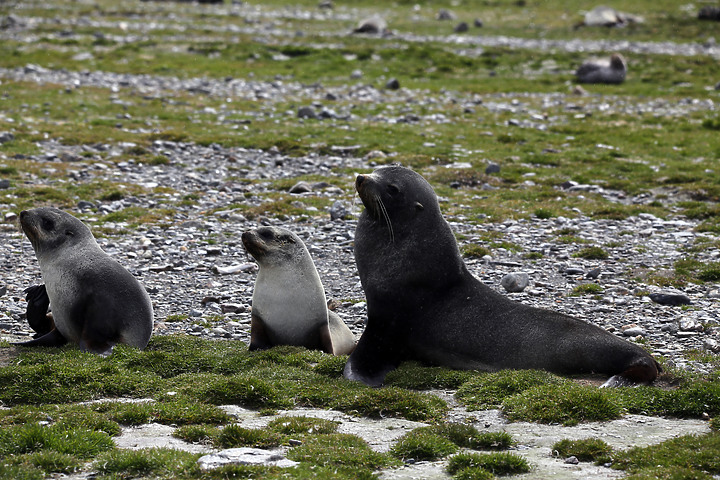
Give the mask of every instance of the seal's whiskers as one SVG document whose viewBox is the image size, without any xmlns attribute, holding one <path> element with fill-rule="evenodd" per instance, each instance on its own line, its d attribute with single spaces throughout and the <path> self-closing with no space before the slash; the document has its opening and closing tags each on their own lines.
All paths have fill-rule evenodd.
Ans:
<svg viewBox="0 0 720 480">
<path fill-rule="evenodd" d="M 377 204 L 382 215 L 385 220 L 389 230 L 391 243 L 394 243 L 394 233 L 392 225 L 390 220 L 389 215 L 381 199 L 378 195 L 375 195 L 376 204 Z"/>
</svg>

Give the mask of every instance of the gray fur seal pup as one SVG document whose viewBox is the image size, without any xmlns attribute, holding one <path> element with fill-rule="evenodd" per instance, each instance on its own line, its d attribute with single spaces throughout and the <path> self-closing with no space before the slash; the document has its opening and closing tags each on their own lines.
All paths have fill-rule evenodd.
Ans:
<svg viewBox="0 0 720 480">
<path fill-rule="evenodd" d="M 575 74 L 578 82 L 589 84 L 621 84 L 625 79 L 627 70 L 627 66 L 623 56 L 618 53 L 613 53 L 609 60 L 589 60 L 585 62 L 576 70 Z"/>
<path fill-rule="evenodd" d="M 38 338 L 17 345 L 28 346 L 60 346 L 68 342 L 77 343 L 82 350 L 105 355 L 110 354 L 115 344 L 122 343 L 142 349 L 146 347 L 153 330 L 153 309 L 148 293 L 133 275 L 102 251 L 88 227 L 73 215 L 55 208 L 44 207 L 20 212 L 20 225 L 33 246 L 45 284 L 26 288 L 28 302 L 27 315 L 31 327 L 38 332 Z M 52 318 L 46 315 L 49 305 L 52 311 Z"/>
<path fill-rule="evenodd" d="M 453 232 L 441 213 L 436 195 L 428 182 L 416 172 L 399 166 L 377 168 L 372 174 L 356 176 L 356 188 L 365 207 L 358 221 L 355 238 L 355 257 L 368 308 L 367 326 L 344 369 L 344 377 L 379 387 L 387 374 L 405 360 L 416 360 L 452 368 L 494 371 L 502 369 L 541 369 L 560 374 L 604 374 L 612 377 L 604 385 L 609 386 L 653 382 L 660 367 L 645 350 L 598 327 L 563 314 L 528 306 L 512 301 L 483 284 L 469 272 L 461 257 Z"/>
<path fill-rule="evenodd" d="M 250 350 L 265 349 L 277 345 L 294 345 L 319 350 L 336 355 L 347 355 L 355 348 L 355 340 L 351 331 L 338 315 L 328 310 L 325 293 L 320 278 L 308 251 L 301 239 L 295 234 L 286 229 L 273 227 L 263 227 L 242 233 L 243 247 L 258 261 L 259 268 L 252 299 L 251 333 Z"/>
</svg>

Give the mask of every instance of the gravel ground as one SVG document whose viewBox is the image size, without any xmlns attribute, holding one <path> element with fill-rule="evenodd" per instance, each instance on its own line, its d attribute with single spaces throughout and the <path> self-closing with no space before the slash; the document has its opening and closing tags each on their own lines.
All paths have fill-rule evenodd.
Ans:
<svg viewBox="0 0 720 480">
<path fill-rule="evenodd" d="M 151 153 L 169 158 L 165 166 L 112 161 L 133 144 L 102 144 L 67 146 L 51 140 L 38 143 L 40 153 L 26 157 L 42 164 L 44 172 L 65 172 L 61 180 L 49 180 L 27 173 L 22 180 L 26 186 L 105 179 L 131 183 L 147 189 L 170 187 L 164 199 L 141 195 L 100 203 L 80 198 L 72 211 L 92 221 L 130 207 L 162 208 L 171 203 L 177 213 L 168 221 L 98 238 L 104 250 L 135 274 L 149 291 L 155 308 L 155 335 L 181 333 L 208 338 L 249 340 L 251 300 L 257 265 L 243 250 L 239 235 L 260 225 L 277 225 L 292 229 L 306 242 L 324 283 L 329 301 L 359 338 L 367 310 L 351 250 L 356 221 L 331 219 L 330 212 L 309 208 L 308 196 L 323 196 L 356 217 L 362 208 L 353 190 L 317 184 L 312 193 L 298 194 L 295 202 L 309 214 L 305 218 L 247 218 L 234 205 L 260 206 L 264 194 L 275 190 L 273 181 L 312 173 L 332 178 L 337 170 L 367 172 L 374 167 L 372 156 L 357 159 L 352 148 L 336 147 L 334 156 L 286 157 L 277 152 L 160 141 L 152 143 Z M 694 231 L 697 222 L 683 217 L 660 219 L 647 214 L 620 220 L 593 220 L 578 212 L 577 218 L 537 219 L 473 225 L 462 215 L 447 218 L 463 244 L 482 244 L 483 233 L 499 232 L 504 240 L 522 247 L 519 252 L 493 248 L 491 257 L 466 261 L 472 273 L 496 291 L 504 291 L 499 282 L 507 273 L 527 273 L 531 282 L 523 292 L 508 294 L 519 302 L 566 312 L 633 340 L 646 342 L 655 356 L 681 368 L 703 372 L 708 366 L 685 358 L 688 350 L 720 350 L 720 290 L 717 284 L 690 285 L 682 292 L 692 300 L 691 309 L 658 304 L 647 295 L 661 290 L 636 280 L 638 273 L 669 270 L 700 237 L 718 237 Z M 263 111 L 243 115 L 297 116 L 297 111 L 279 111 L 274 102 L 312 104 L 324 119 L 340 118 L 361 125 L 364 121 L 417 123 L 419 127 L 448 121 L 441 109 L 450 99 L 476 112 L 512 112 L 514 127 L 544 129 L 595 112 L 683 117 L 696 112 L 717 112 L 715 102 L 688 98 L 675 101 L 645 98 L 634 102 L 619 97 L 524 93 L 484 95 L 379 89 L 359 81 L 336 87 L 310 86 L 282 79 L 271 82 L 235 78 L 217 79 L 121 74 L 111 72 L 50 70 L 33 64 L 17 69 L 0 69 L 0 84 L 7 79 L 56 84 L 69 91 L 89 87 L 107 88 L 110 97 L 126 89 L 156 98 L 173 92 L 264 101 Z M 519 441 L 518 451 L 534 464 L 533 478 L 616 478 L 619 473 L 590 465 L 570 465 L 550 456 L 549 446 L 559 438 L 601 437 L 618 448 L 656 443 L 683 433 L 706 433 L 707 423 L 697 420 L 680 421 L 628 416 L 615 422 L 586 424 L 571 428 L 520 423 L 508 424 L 497 411 L 468 412 L 456 405 L 448 392 L 435 392 L 453 406 L 449 419 L 470 421 L 482 427 L 509 431 Z M 42 281 L 32 248 L 16 224 L 17 209 L 10 205 L 0 217 L 0 258 L 3 276 L 0 280 L 0 339 L 27 339 L 31 332 L 24 319 L 23 288 Z M 695 43 L 599 41 L 556 41 L 469 35 L 431 38 L 405 34 L 395 37 L 407 42 L 439 41 L 466 55 L 479 55 L 485 46 L 590 52 L 613 51 L 667 55 L 707 55 L 720 59 L 720 49 L 712 39 Z M 355 10 L 313 11 L 290 8 L 275 10 L 233 4 L 218 10 L 251 20 L 240 26 L 192 25 L 204 32 L 199 41 L 210 41 L 232 32 L 292 40 L 284 21 L 307 18 L 354 22 L 363 13 Z M 342 431 L 362 436 L 377 450 L 386 450 L 394 439 L 417 424 L 403 420 L 355 419 L 338 412 L 297 410 L 289 413 L 339 419 Z M 35 18 L 23 15 L 25 4 L 16 4 L 11 27 L 0 29 L 0 38 L 35 43 L 40 38 L 33 30 L 48 21 L 68 28 L 56 35 L 69 36 L 75 27 L 115 28 L 94 18 Z M 179 38 L 193 19 L 178 13 L 153 17 L 153 3 L 148 1 L 146 21 L 122 21 L 123 34 L 107 36 L 117 43 L 141 42 L 154 30 L 176 32 Z M 158 445 L 194 448 L 173 439 L 168 427 L 148 425 L 124 431 L 118 442 L 124 449 Z M 583 260 L 571 256 L 584 245 L 558 243 L 554 231 L 575 228 L 577 235 L 597 245 L 613 244 L 609 260 Z M 383 473 L 383 478 L 448 478 L 441 462 L 423 462 Z M 599 193 L 611 202 L 646 204 L 656 199 L 653 195 L 631 197 L 593 185 L 568 184 L 560 188 Z M 227 406 L 243 426 L 259 427 L 270 418 Z M 593 280 L 604 288 L 598 297 L 567 295 L 576 286 Z M 384 105 L 385 110 L 369 120 L 353 114 L 351 104 Z M 221 125 L 234 113 L 231 108 L 199 112 Z M 720 261 L 718 249 L 707 249 L 700 258 L 709 262 Z M 327 98 L 345 99 L 347 107 L 322 106 Z M 92 52 L 67 45 L 84 58 L 92 60 Z M 122 231 L 127 225 L 102 223 L 104 229 Z M 13 195 L 13 190 L 0 180 L 0 195 Z M 537 261 L 522 258 L 530 251 L 544 254 Z M 342 40 L 347 30 L 324 33 Z M 195 203 L 180 202 L 188 194 L 198 195 Z M 343 185 L 352 185 L 352 175 L 345 174 Z M 28 105 L 28 118 L 38 114 Z M 471 152 L 458 152 L 458 161 Z M 547 110 L 561 113 L 545 117 Z"/>
<path fill-rule="evenodd" d="M 153 166 L 105 160 L 128 145 L 63 146 L 55 142 L 40 143 L 42 153 L 32 156 L 52 170 L 59 162 L 72 162 L 67 179 L 119 179 L 146 187 L 171 187 L 175 192 L 167 195 L 167 203 L 177 203 L 187 194 L 202 193 L 194 205 L 179 205 L 170 225 L 143 226 L 129 234 L 98 239 L 105 251 L 138 276 L 150 292 L 156 313 L 155 334 L 182 332 L 207 337 L 248 340 L 252 291 L 257 268 L 250 256 L 245 253 L 239 238 L 244 231 L 265 224 L 286 226 L 304 239 L 320 273 L 329 299 L 357 336 L 362 333 L 365 311 L 364 298 L 352 255 L 355 220 L 331 220 L 329 213 L 306 208 L 313 217 L 247 220 L 232 204 L 257 205 L 263 200 L 256 194 L 273 190 L 272 180 L 312 173 L 333 176 L 331 169 L 343 168 L 365 173 L 372 168 L 366 159 L 337 156 L 286 157 L 277 153 L 158 141 L 150 149 L 171 159 L 168 165 Z M 465 217 L 448 218 L 454 230 L 463 236 L 462 244 L 481 243 L 480 236 L 487 231 L 500 232 L 504 240 L 521 246 L 520 253 L 494 248 L 492 258 L 468 259 L 469 270 L 484 282 L 501 292 L 500 281 L 506 273 L 525 272 L 530 276 L 530 286 L 521 293 L 508 294 L 518 301 L 565 312 L 635 339 L 645 338 L 657 356 L 666 358 L 676 365 L 703 371 L 703 366 L 682 358 L 688 349 L 718 348 L 719 329 L 720 317 L 717 285 L 690 285 L 682 292 L 692 299 L 693 309 L 655 304 L 647 295 L 660 289 L 631 280 L 633 272 L 670 270 L 674 261 L 683 257 L 683 248 L 692 245 L 699 236 L 713 237 L 693 230 L 697 223 L 684 218 L 663 220 L 646 213 L 623 220 L 593 220 L 586 217 L 537 219 L 470 225 Z M 5 291 L 0 300 L 5 315 L 0 322 L 0 333 L 19 336 L 31 333 L 23 318 L 25 305 L 21 290 L 42 280 L 29 242 L 20 232 L 10 211 L 0 232 Z M 74 213 L 85 212 L 90 220 L 130 207 L 160 208 L 164 203 L 146 196 L 130 196 L 121 200 L 99 204 L 80 199 Z M 571 255 L 585 245 L 556 243 L 554 230 L 573 227 L 580 237 L 600 246 L 614 241 L 609 260 L 582 260 Z M 353 192 L 321 184 L 315 192 L 297 195 L 297 206 L 304 205 L 303 196 L 318 195 L 340 204 L 356 215 L 362 210 Z M 601 298 L 567 296 L 574 286 L 589 281 L 585 276 L 596 267 L 602 271 L 596 281 L 604 289 Z M 618 201 L 639 201 L 589 185 L 574 185 L 568 188 L 598 191 Z M 717 248 L 701 253 L 701 260 L 718 261 L 720 255 Z M 526 260 L 520 256 L 531 251 L 544 254 L 539 260 Z M 96 159 L 79 156 L 83 152 L 104 153 Z M 252 184 L 237 179 L 238 170 L 244 178 L 260 180 Z M 28 183 L 41 184 L 46 180 L 29 177 Z M 122 229 L 124 224 L 103 224 L 107 228 Z"/>
</svg>

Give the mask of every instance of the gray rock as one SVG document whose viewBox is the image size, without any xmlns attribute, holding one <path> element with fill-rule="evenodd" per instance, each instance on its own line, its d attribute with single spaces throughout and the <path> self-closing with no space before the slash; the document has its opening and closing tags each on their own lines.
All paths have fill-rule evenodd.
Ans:
<svg viewBox="0 0 720 480">
<path fill-rule="evenodd" d="M 579 460 L 575 456 L 571 456 L 567 458 L 566 458 L 564 462 L 566 464 L 570 464 L 575 465 L 579 464 Z"/>
<path fill-rule="evenodd" d="M 0 179 L 0 190 L 2 190 L 10 188 L 11 184 L 10 180 L 6 179 Z"/>
<path fill-rule="evenodd" d="M 300 118 L 317 119 L 318 115 L 313 107 L 309 106 L 303 106 L 298 109 L 297 117 Z"/>
<path fill-rule="evenodd" d="M 396 90 L 400 88 L 400 84 L 398 80 L 396 78 L 392 78 L 385 84 L 385 88 L 391 90 Z"/>
<path fill-rule="evenodd" d="M 711 338 L 708 338 L 703 341 L 703 345 L 705 349 L 711 351 L 715 353 L 720 353 L 720 342 Z"/>
<path fill-rule="evenodd" d="M 460 22 L 455 26 L 454 31 L 456 33 L 464 33 L 468 31 L 469 30 L 469 26 L 467 22 Z"/>
<path fill-rule="evenodd" d="M 698 19 L 703 20 L 707 20 L 720 21 L 720 7 L 712 6 L 707 5 L 701 8 L 698 14 Z"/>
<path fill-rule="evenodd" d="M 88 201 L 82 200 L 77 203 L 77 208 L 80 210 L 86 210 L 90 209 L 91 210 L 97 208 L 96 204 L 93 204 L 95 203 Z"/>
<path fill-rule="evenodd" d="M 600 275 L 602 269 L 601 267 L 597 267 L 593 269 L 586 273 L 586 278 L 591 279 L 597 279 Z"/>
<path fill-rule="evenodd" d="M 450 10 L 446 9 L 443 8 L 438 11 L 436 15 L 436 19 L 439 20 L 443 21 L 450 20 L 454 20 L 456 19 L 456 15 L 452 12 Z"/>
<path fill-rule="evenodd" d="M 7 212 L 4 216 L 4 221 L 7 223 L 11 223 L 16 221 L 18 217 L 16 213 L 12 212 Z"/>
<path fill-rule="evenodd" d="M 223 450 L 214 454 L 206 455 L 198 459 L 199 467 L 204 470 L 212 469 L 234 464 L 239 465 L 253 465 L 272 466 L 284 468 L 297 466 L 299 463 L 287 459 L 282 455 L 265 450 L 254 448 L 242 447 L 244 448 L 234 448 Z"/>
<path fill-rule="evenodd" d="M 646 336 L 646 332 L 643 328 L 638 326 L 628 328 L 622 330 L 623 335 L 628 337 L 641 336 Z"/>
<path fill-rule="evenodd" d="M 14 136 L 11 132 L 0 132 L 0 144 L 1 144 L 12 141 L 15 137 Z"/>
<path fill-rule="evenodd" d="M 507 292 L 514 293 L 521 292 L 528 286 L 529 282 L 529 277 L 527 273 L 522 272 L 520 273 L 510 273 L 505 275 L 501 280 L 501 285 Z"/>
<path fill-rule="evenodd" d="M 332 221 L 339 220 L 349 218 L 350 214 L 348 210 L 343 202 L 338 200 L 334 202 L 330 209 L 330 216 Z"/>
<path fill-rule="evenodd" d="M 494 173 L 498 173 L 502 170 L 499 164 L 490 162 L 487 166 L 485 170 L 485 173 L 489 175 Z"/>
<path fill-rule="evenodd" d="M 688 305 L 692 303 L 689 297 L 681 293 L 675 292 L 667 291 L 665 292 L 659 292 L 650 294 L 649 297 L 653 302 L 664 305 L 678 306 L 681 305 Z"/>
<path fill-rule="evenodd" d="M 483 27 L 483 22 L 481 19 L 477 18 L 475 18 L 473 23 L 474 27 L 479 28 Z"/>
</svg>

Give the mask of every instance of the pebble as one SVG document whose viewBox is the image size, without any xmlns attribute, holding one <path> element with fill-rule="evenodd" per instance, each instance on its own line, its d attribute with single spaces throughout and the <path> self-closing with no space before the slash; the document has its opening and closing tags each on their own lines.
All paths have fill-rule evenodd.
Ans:
<svg viewBox="0 0 720 480">
<path fill-rule="evenodd" d="M 529 282 L 529 275 L 523 272 L 521 273 L 510 273 L 503 276 L 500 283 L 503 288 L 508 292 L 514 293 L 521 292 L 528 286 Z"/>
</svg>

